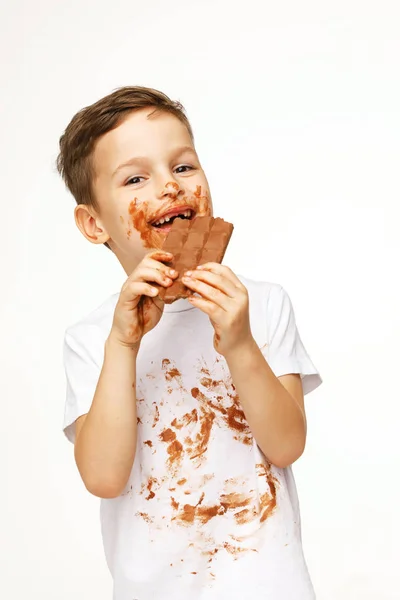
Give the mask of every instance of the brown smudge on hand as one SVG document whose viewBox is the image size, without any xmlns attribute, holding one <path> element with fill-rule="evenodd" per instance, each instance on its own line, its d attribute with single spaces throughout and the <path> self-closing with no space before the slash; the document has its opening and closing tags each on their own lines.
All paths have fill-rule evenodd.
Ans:
<svg viewBox="0 0 400 600">
<path fill-rule="evenodd" d="M 143 443 L 151 448 L 153 445 L 151 440 L 148 440 Z"/>
<path fill-rule="evenodd" d="M 198 414 L 196 409 L 193 409 L 190 413 L 186 413 L 184 416 L 179 419 L 175 418 L 171 423 L 171 427 L 172 426 L 177 429 L 181 429 L 185 426 L 187 426 L 191 423 L 197 422 L 198 420 Z"/>
</svg>

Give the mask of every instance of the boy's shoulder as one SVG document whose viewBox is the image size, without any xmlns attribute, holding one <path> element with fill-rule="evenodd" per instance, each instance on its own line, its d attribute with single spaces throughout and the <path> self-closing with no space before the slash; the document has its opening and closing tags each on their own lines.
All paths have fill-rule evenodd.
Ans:
<svg viewBox="0 0 400 600">
<path fill-rule="evenodd" d="M 265 304 L 272 300 L 278 295 L 279 291 L 283 289 L 279 283 L 262 280 L 257 280 L 246 277 L 242 275 L 238 274 L 238 278 L 246 288 L 249 294 L 250 298 L 258 298 L 261 303 Z"/>
</svg>

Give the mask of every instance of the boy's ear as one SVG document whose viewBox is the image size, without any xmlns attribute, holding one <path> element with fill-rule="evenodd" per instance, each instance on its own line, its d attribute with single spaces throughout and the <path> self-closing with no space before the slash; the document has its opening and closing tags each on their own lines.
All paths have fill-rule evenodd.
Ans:
<svg viewBox="0 0 400 600">
<path fill-rule="evenodd" d="M 82 204 L 75 206 L 74 214 L 76 225 L 87 240 L 94 244 L 103 244 L 109 241 L 110 237 L 104 227 L 100 218 L 89 206 Z"/>
</svg>

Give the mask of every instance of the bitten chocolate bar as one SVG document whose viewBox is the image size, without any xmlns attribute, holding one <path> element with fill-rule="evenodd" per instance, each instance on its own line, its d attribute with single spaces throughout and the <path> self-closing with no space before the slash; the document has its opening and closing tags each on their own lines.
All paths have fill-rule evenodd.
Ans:
<svg viewBox="0 0 400 600">
<path fill-rule="evenodd" d="M 168 288 L 160 287 L 159 296 L 165 303 L 170 304 L 176 300 L 188 297 L 192 292 L 182 283 L 181 278 L 186 270 L 193 270 L 199 265 L 209 262 L 221 263 L 233 231 L 233 225 L 220 218 L 205 216 L 189 220 L 176 218 L 164 242 L 162 249 L 173 254 L 175 259 L 168 264 L 179 273 L 178 279 Z"/>
</svg>

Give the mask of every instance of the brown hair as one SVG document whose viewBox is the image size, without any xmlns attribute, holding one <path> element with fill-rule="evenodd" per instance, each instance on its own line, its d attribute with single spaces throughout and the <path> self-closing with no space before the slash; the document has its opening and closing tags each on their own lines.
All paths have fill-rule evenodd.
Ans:
<svg viewBox="0 0 400 600">
<path fill-rule="evenodd" d="M 149 116 L 161 111 L 168 112 L 174 115 L 186 126 L 193 142 L 194 138 L 191 127 L 181 103 L 170 99 L 167 95 L 155 89 L 137 86 L 128 86 L 119 88 L 93 104 L 82 109 L 73 117 L 59 141 L 60 151 L 56 161 L 57 170 L 63 179 L 67 188 L 75 199 L 77 204 L 83 204 L 91 206 L 98 211 L 99 207 L 93 191 L 94 168 L 93 161 L 93 153 L 96 143 L 100 137 L 118 126 L 130 112 L 148 107 L 156 108 Z"/>
</svg>

